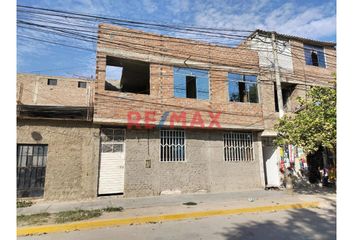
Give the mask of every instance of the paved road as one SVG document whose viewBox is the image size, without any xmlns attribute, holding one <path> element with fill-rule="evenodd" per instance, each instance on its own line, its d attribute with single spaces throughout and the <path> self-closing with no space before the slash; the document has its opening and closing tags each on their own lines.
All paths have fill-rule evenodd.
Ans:
<svg viewBox="0 0 354 240">
<path fill-rule="evenodd" d="M 336 201 L 328 198 L 326 207 L 319 209 L 301 209 L 268 213 L 260 213 L 226 216 L 212 217 L 208 218 L 150 224 L 126 226 L 64 233 L 59 233 L 28 237 L 21 237 L 18 239 L 25 240 L 35 239 L 38 240 L 72 240 L 121 239 L 162 239 L 210 239 L 217 240 L 221 239 L 226 240 L 236 239 L 249 240 L 268 240 L 300 240 L 304 239 L 309 240 L 331 240 L 336 239 Z"/>
</svg>

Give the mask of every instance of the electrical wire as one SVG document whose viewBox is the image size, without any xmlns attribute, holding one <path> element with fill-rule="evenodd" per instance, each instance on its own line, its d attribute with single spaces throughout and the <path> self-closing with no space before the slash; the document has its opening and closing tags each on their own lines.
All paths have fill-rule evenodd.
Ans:
<svg viewBox="0 0 354 240">
<path fill-rule="evenodd" d="M 67 37 L 78 40 L 92 43 L 105 44 L 110 44 L 124 48 L 146 51 L 150 53 L 168 55 L 162 51 L 161 46 L 152 48 L 142 44 L 133 43 L 126 41 L 122 41 L 119 43 L 98 38 L 96 33 L 91 30 L 79 29 L 85 26 L 69 23 L 66 27 L 50 26 L 44 24 L 38 24 L 38 18 L 36 22 L 30 22 L 21 20 L 17 21 L 20 27 L 36 31 L 42 31 L 43 33 L 56 34 L 63 37 Z M 223 35 L 219 33 L 217 34 L 207 31 L 201 31 L 193 28 L 188 28 L 188 32 L 192 32 L 193 29 L 195 33 L 207 35 L 208 34 L 212 37 L 221 37 L 230 38 L 247 39 L 247 36 L 227 34 Z M 122 21 L 127 25 L 139 26 L 152 26 L 160 28 L 172 28 L 171 26 L 160 24 L 155 24 L 126 21 Z M 235 61 L 240 64 L 236 67 L 240 67 L 252 69 L 259 68 L 259 64 L 247 64 L 247 62 Z M 81 18 L 74 16 L 70 17 L 82 21 L 89 21 L 93 18 L 97 21 L 98 19 L 102 19 L 101 17 L 84 14 L 85 18 Z M 63 16 L 62 14 L 52 14 L 52 16 L 68 18 L 68 15 Z M 193 58 L 191 60 L 206 56 L 194 54 Z M 58 44 L 53 41 L 42 40 L 43 42 Z M 56 24 L 60 23 L 52 20 L 49 23 Z M 68 47 L 72 47 L 80 49 L 81 47 L 67 45 Z M 192 43 L 199 46 L 203 44 L 199 42 L 195 43 Z M 174 29 L 183 30 L 181 27 L 174 27 Z M 36 13 L 36 14 L 49 15 L 51 14 Z M 95 51 L 96 50 L 83 48 L 82 49 Z M 213 58 L 217 61 L 226 59 L 221 59 Z M 107 20 L 113 20 L 110 18 L 103 18 Z M 40 40 L 42 39 L 36 39 L 32 37 L 32 40 Z M 169 40 L 164 40 L 158 39 L 158 41 L 167 41 Z M 112 19 L 117 21 L 121 21 L 120 19 Z M 263 51 L 265 51 L 269 52 L 269 48 Z M 28 35 L 23 37 L 31 38 Z M 232 61 L 231 66 L 235 66 Z M 270 66 L 269 71 L 273 70 Z M 170 54 L 170 56 L 175 56 L 174 54 Z M 120 30 L 117 32 L 125 32 Z M 260 48 L 256 50 L 262 51 Z M 82 16 L 83 14 L 76 14 Z M 313 76 L 318 78 L 320 76 Z M 126 32 L 130 33 L 127 29 Z M 67 27 L 71 25 L 71 28 Z M 141 37 L 137 39 L 143 39 Z M 184 41 L 190 41 L 189 39 Z M 208 59 L 206 60 L 212 62 Z"/>
</svg>

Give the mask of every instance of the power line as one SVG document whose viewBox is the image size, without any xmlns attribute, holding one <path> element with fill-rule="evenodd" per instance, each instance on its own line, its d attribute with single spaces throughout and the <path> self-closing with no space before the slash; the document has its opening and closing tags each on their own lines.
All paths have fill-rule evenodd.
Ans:
<svg viewBox="0 0 354 240">
<path fill-rule="evenodd" d="M 105 17 L 97 15 L 92 15 L 74 12 L 57 10 L 45 8 L 41 8 L 19 5 L 18 6 L 20 9 L 19 11 L 35 14 L 49 15 L 53 16 L 69 18 L 75 16 L 75 18 L 87 21 L 91 20 L 92 21 L 104 20 L 117 21 L 120 23 L 125 23 L 134 26 L 146 25 L 151 26 L 165 27 L 175 29 L 182 29 L 180 28 L 188 29 L 193 31 L 201 29 L 206 30 L 213 30 L 213 32 L 206 32 L 209 33 L 214 33 L 218 31 L 224 32 L 227 31 L 246 32 L 250 33 L 255 31 L 251 30 L 243 30 L 231 29 L 215 28 L 211 28 L 191 26 L 171 24 L 152 23 L 139 21 L 135 21 L 110 17 Z M 243 35 L 237 35 L 239 37 L 246 38 L 249 36 Z M 20 8 L 31 9 L 33 11 L 26 10 L 22 10 Z M 235 37 L 236 35 L 231 35 Z M 222 35 L 225 37 L 226 35 Z M 44 13 L 49 12 L 51 13 Z M 53 14 L 58 13 L 60 14 Z"/>
<path fill-rule="evenodd" d="M 73 48 L 82 49 L 80 50 L 85 50 L 93 52 L 95 52 L 95 50 L 94 49 L 84 48 L 76 46 L 63 44 L 57 42 L 44 40 L 42 39 L 35 38 L 27 36 L 19 35 L 19 37 L 22 37 L 38 41 L 54 44 L 56 44 Z M 318 78 L 329 79 L 334 79 L 331 77 L 322 77 L 318 75 L 308 75 L 310 76 Z M 281 73 L 284 75 L 294 75 L 296 74 L 286 73 Z M 261 67 L 263 68 L 259 70 L 264 72 L 267 70 L 263 69 L 266 67 Z M 272 71 L 272 67 L 268 67 L 266 68 L 270 70 L 268 71 Z M 214 68 L 214 71 L 218 69 L 216 68 Z M 259 65 L 254 65 L 257 66 Z"/>
<path fill-rule="evenodd" d="M 17 36 L 21 38 L 25 38 L 37 41 L 53 44 L 63 46 L 77 49 L 84 50 L 92 52 L 92 51 L 95 52 L 95 50 L 87 48 L 85 48 L 77 46 L 69 45 L 56 42 L 47 40 L 41 39 L 36 38 L 24 35 L 18 34 Z M 34 72 L 36 72 L 35 70 Z"/>
<path fill-rule="evenodd" d="M 166 27 L 180 29 L 204 30 L 222 31 L 231 32 L 245 32 L 250 33 L 254 31 L 252 30 L 235 29 L 219 28 L 201 27 L 199 26 L 170 24 L 165 24 L 143 21 L 136 21 L 124 19 L 95 15 L 85 14 L 76 12 L 68 11 L 57 10 L 45 8 L 33 7 L 31 6 L 17 5 L 17 7 L 21 8 L 45 11 L 63 14 L 74 15 L 86 18 L 86 19 L 105 20 L 114 21 L 131 24 L 139 25 L 143 25 L 155 27 Z M 40 11 L 36 13 L 40 14 Z M 22 10 L 17 10 L 20 11 Z"/>
<path fill-rule="evenodd" d="M 83 28 L 83 27 L 87 27 L 88 26 L 76 25 L 75 26 Z M 170 42 L 174 40 L 169 39 L 169 43 Z M 247 38 L 247 36 L 242 36 L 245 38 Z M 82 31 L 84 30 L 80 29 L 81 32 L 84 32 Z M 121 33 L 123 30 L 120 30 Z M 87 31 L 85 32 L 89 32 L 91 31 Z M 198 43 L 196 44 L 200 44 L 202 43 Z M 73 27 L 73 24 L 69 24 L 72 25 Z M 262 41 L 261 38 L 260 40 Z M 77 30 L 76 28 L 75 30 Z"/>
<path fill-rule="evenodd" d="M 115 43 L 111 41 L 107 41 L 106 39 L 99 39 L 96 35 L 84 34 L 85 31 L 71 28 L 66 28 L 53 26 L 49 26 L 30 23 L 22 21 L 20 24 L 28 24 L 35 27 L 31 29 L 37 31 L 42 31 L 45 33 L 52 33 L 57 34 L 61 36 L 68 37 L 78 40 L 90 42 L 95 44 L 98 42 L 96 41 L 111 44 L 117 45 L 129 49 L 133 48 L 137 50 L 143 50 L 148 52 L 161 54 L 161 46 L 157 47 L 151 47 L 140 44 L 138 45 L 142 47 L 137 47 L 136 42 L 133 47 L 131 43 L 125 41 L 121 41 L 121 44 Z M 259 67 L 259 64 L 247 64 L 241 61 L 236 62 L 244 65 L 237 65 L 245 68 L 245 65 Z M 200 55 L 194 54 L 195 57 L 206 57 Z M 44 30 L 46 28 L 50 28 L 50 32 Z M 49 43 L 57 44 L 52 41 L 46 41 Z M 36 27 L 45 28 L 43 29 L 35 29 Z M 91 31 L 86 31 L 88 33 L 94 33 Z M 225 59 L 214 59 L 217 60 L 226 60 Z M 195 44 L 201 45 L 201 42 Z M 257 49 L 255 50 L 262 51 L 261 49 Z M 92 50 L 87 48 L 84 50 Z M 211 61 L 207 58 L 207 62 Z M 124 31 L 119 30 L 120 33 Z M 68 46 L 71 47 L 75 47 L 77 46 Z M 84 27 L 80 26 L 76 25 L 78 27 Z M 314 76 L 318 78 L 320 76 Z M 56 23 L 55 21 L 51 23 Z M 134 38 L 139 38 L 138 36 Z M 81 47 L 76 47 L 79 49 Z M 268 51 L 268 49 L 264 51 Z M 155 50 L 158 49 L 159 51 Z M 233 62 L 230 63 L 233 64 Z M 35 39 L 38 40 L 40 39 Z M 168 40 L 163 40 L 166 41 Z M 189 40 L 184 40 L 187 41 Z M 187 43 L 182 43 L 185 44 Z M 229 60 L 231 59 L 226 59 Z"/>
<path fill-rule="evenodd" d="M 45 18 L 35 20 L 38 22 L 28 22 L 20 19 L 18 23 L 21 27 L 33 30 L 34 31 L 42 31 L 43 33 L 56 34 L 60 36 L 96 44 L 99 43 L 108 44 L 129 49 L 142 50 L 151 53 L 163 54 L 163 50 L 162 46 L 154 47 L 146 46 L 143 44 L 132 43 L 128 41 L 122 41 L 118 43 L 104 39 L 100 39 L 95 32 L 96 27 L 91 27 L 70 23 L 66 23 L 53 20 L 49 20 L 48 23 L 55 24 L 61 24 L 61 26 L 50 26 L 47 24 L 37 24 L 40 22 L 45 23 Z M 34 13 L 40 15 L 61 17 L 62 18 L 73 18 L 82 21 L 91 21 L 94 17 L 96 22 L 99 19 L 121 21 L 120 25 L 147 28 L 155 27 L 157 29 L 175 29 L 176 32 L 204 35 L 210 37 L 220 38 L 221 37 L 236 40 L 243 39 L 247 39 L 247 36 L 236 34 L 228 34 L 217 32 L 218 31 L 232 31 L 230 30 L 218 30 L 213 32 L 211 28 L 206 29 L 200 28 L 182 27 L 160 24 L 156 24 L 130 21 L 118 19 L 106 18 L 84 14 L 75 14 L 85 16 L 85 18 L 76 17 L 60 14 L 52 14 Z M 100 94 L 103 96 L 111 98 L 106 101 L 104 99 L 100 99 L 96 104 L 103 104 L 100 108 L 109 108 L 112 102 L 112 98 L 116 98 L 128 101 L 132 105 L 136 104 L 136 108 L 140 109 L 142 103 L 155 105 L 159 105 L 162 107 L 170 107 L 183 109 L 196 110 L 207 112 L 211 111 L 211 109 L 205 108 L 196 108 L 171 104 L 151 102 L 130 98 Z M 33 37 L 22 35 L 18 35 L 21 37 L 44 42 L 90 51 L 96 51 L 93 49 L 60 43 L 44 39 L 33 38 Z M 260 68 L 258 64 L 249 64 L 240 60 L 236 60 L 237 63 L 242 65 L 235 65 L 245 68 L 249 66 L 252 70 L 252 66 Z M 262 110 L 260 110 L 260 115 L 249 114 L 250 117 L 256 118 L 260 117 L 262 118 L 259 122 L 265 121 Z M 241 116 L 245 116 L 244 112 L 235 113 L 223 111 L 222 113 L 227 114 Z M 195 59 L 195 57 L 201 57 L 206 58 L 204 54 L 194 54 L 191 60 Z M 186 39 L 187 43 L 193 45 L 204 45 L 201 42 L 193 43 Z M 156 41 L 167 41 L 181 43 L 178 41 L 170 40 L 162 40 L 161 38 Z M 228 58 L 215 58 L 215 60 L 226 60 L 230 61 Z M 55 12 L 68 13 L 72 14 L 72 12 L 66 12 L 53 10 L 49 10 Z M 48 11 L 48 9 L 34 8 L 35 9 L 39 9 Z M 138 37 L 135 39 L 144 39 L 144 37 Z M 110 34 L 114 35 L 114 31 L 111 30 Z M 164 98 L 157 98 L 157 100 L 164 100 Z M 120 33 L 125 31 L 123 30 L 117 30 Z M 256 122 L 249 125 L 250 126 L 254 126 Z M 260 47 L 258 51 L 264 51 Z M 211 62 L 211 60 L 207 58 L 207 62 Z M 234 66 L 232 60 L 230 65 Z M 222 78 L 223 82 L 228 80 Z M 127 29 L 125 32 L 131 33 Z M 214 76 L 213 81 L 217 80 Z M 174 99 L 172 97 L 165 99 Z M 270 66 L 269 70 L 273 70 Z M 108 107 L 105 103 L 109 103 Z M 316 76 L 315 77 L 320 78 L 320 76 Z M 231 103 L 227 102 L 225 105 Z"/>
<path fill-rule="evenodd" d="M 115 42 L 106 40 L 107 39 L 98 39 L 97 37 L 83 34 L 80 34 L 68 32 L 61 30 L 57 30 L 60 32 L 57 34 L 66 36 L 66 34 L 68 34 L 72 35 L 74 39 L 83 40 L 89 42 L 93 42 L 97 39 L 98 43 L 105 43 L 122 47 L 122 48 L 139 50 L 143 50 L 150 53 L 156 53 L 168 56 L 175 57 L 175 54 L 171 53 L 167 53 L 163 51 L 160 50 L 159 47 L 149 46 L 147 46 L 143 44 L 139 44 L 133 43 L 126 41 Z M 239 66 L 241 66 L 245 68 L 251 68 L 246 66 L 252 66 L 258 68 L 258 64 L 252 64 L 240 61 L 236 61 L 232 66 L 234 67 Z M 194 54 L 193 57 L 198 57 L 203 59 L 206 56 L 198 54 Z M 215 57 L 213 60 L 225 60 L 225 58 L 219 58 L 219 59 Z M 176 53 L 180 53 L 180 51 L 176 50 L 171 50 L 171 51 Z M 208 58 L 203 60 L 207 61 L 205 62 L 209 62 L 212 60 Z M 227 64 L 223 64 L 221 65 L 225 65 Z M 183 53 L 186 54 L 188 53 Z"/>
<path fill-rule="evenodd" d="M 111 41 L 101 40 L 102 41 L 106 42 L 110 44 L 117 44 Z M 145 45 L 139 44 L 140 46 L 145 47 Z M 258 65 L 254 64 L 253 65 L 254 66 L 258 67 Z M 222 58 L 224 59 L 220 59 L 220 60 L 224 60 L 227 58 Z M 246 64 L 251 66 L 253 66 L 251 65 L 253 64 Z M 148 51 L 151 52 L 155 52 L 150 50 Z M 136 44 L 134 44 L 134 45 L 136 49 Z M 122 42 L 126 43 L 127 42 L 121 41 Z M 149 50 L 148 49 L 145 48 L 145 50 Z M 81 37 L 82 37 L 82 35 L 78 36 Z M 90 41 L 92 40 L 87 40 Z M 74 46 L 69 46 L 72 47 Z M 240 62 L 242 61 L 237 61 Z M 38 40 L 37 38 L 36 40 Z M 89 50 L 88 48 L 87 50 Z"/>
<path fill-rule="evenodd" d="M 19 21 L 20 26 L 21 28 L 21 24 L 30 25 L 30 26 L 34 26 L 35 28 L 25 27 L 30 29 L 39 31 L 43 31 L 36 28 L 36 27 L 43 29 L 47 29 L 49 28 L 54 34 L 58 34 L 58 31 L 62 33 L 58 35 L 66 36 L 69 37 L 67 34 L 71 35 L 71 36 L 80 34 L 78 38 L 77 36 L 75 39 L 80 40 L 86 40 L 88 39 L 83 39 L 83 37 L 90 37 L 92 41 L 97 41 L 97 39 L 96 32 L 79 29 L 70 28 L 66 28 L 54 26 L 42 25 L 23 21 Z M 185 39 L 181 40 L 167 39 L 169 40 L 163 39 L 159 36 L 155 36 L 155 38 L 156 38 L 160 37 L 160 39 L 153 39 L 151 38 L 139 36 L 134 36 L 135 39 L 154 40 L 164 41 L 168 41 L 170 43 L 174 42 L 180 44 L 197 45 L 199 46 L 206 45 L 210 46 L 210 44 L 199 42 L 193 42 L 190 40 Z M 108 33 L 112 35 L 119 35 L 114 33 L 115 32 L 120 32 L 118 33 L 126 32 L 129 34 L 134 34 L 130 31 L 121 29 L 115 31 L 110 29 Z M 258 51 L 270 52 L 269 51 L 269 49 L 255 48 L 253 46 L 253 50 Z M 291 55 L 283 52 L 279 54 L 281 54 L 290 57 Z M 89 33 L 94 33 L 91 35 L 89 34 L 83 35 L 84 32 Z M 242 49 L 239 45 L 237 49 Z M 326 55 L 333 56 L 326 53 L 324 54 Z M 139 35 L 140 34 L 134 33 L 135 35 Z M 82 28 L 85 26 L 78 26 Z M 223 46 L 216 46 L 221 48 Z M 63 33 L 66 33 L 66 35 L 63 35 Z M 326 63 L 329 65 L 332 63 Z M 229 50 L 229 48 L 226 49 Z"/>
</svg>

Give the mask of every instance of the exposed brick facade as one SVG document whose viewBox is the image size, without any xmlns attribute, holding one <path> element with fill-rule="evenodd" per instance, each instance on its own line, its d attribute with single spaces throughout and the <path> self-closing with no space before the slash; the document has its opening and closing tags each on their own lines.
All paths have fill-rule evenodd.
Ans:
<svg viewBox="0 0 354 240">
<path fill-rule="evenodd" d="M 99 38 L 97 54 L 97 81 L 94 105 L 94 122 L 109 123 L 119 123 L 126 124 L 128 111 L 152 111 L 156 112 L 156 124 L 164 111 L 179 113 L 183 111 L 187 113 L 187 124 L 188 126 L 195 111 L 200 111 L 203 118 L 209 124 L 209 112 L 222 112 L 219 120 L 223 128 L 254 129 L 263 129 L 262 109 L 260 103 L 242 103 L 228 102 L 228 81 L 227 76 L 228 72 L 247 73 L 258 74 L 258 58 L 257 53 L 244 47 L 233 48 L 217 46 L 195 41 L 167 37 L 104 24 L 99 27 Z M 150 95 L 106 91 L 104 88 L 106 63 L 106 56 L 113 56 L 150 62 Z M 178 98 L 173 96 L 173 66 L 180 67 L 190 67 L 209 70 L 210 100 Z"/>
<path fill-rule="evenodd" d="M 329 86 L 333 84 L 333 75 L 336 71 L 336 52 L 334 47 L 324 46 L 324 50 L 326 63 L 326 68 L 319 67 L 310 65 L 306 65 L 305 61 L 304 50 L 304 43 L 299 41 L 293 40 L 289 40 L 292 48 L 292 57 L 294 69 L 294 74 L 290 76 L 286 76 L 288 82 L 293 80 L 302 82 L 303 84 L 312 85 L 322 85 Z"/>
<path fill-rule="evenodd" d="M 278 60 L 282 59 L 284 61 L 284 56 L 290 56 L 287 62 L 282 62 L 284 66 L 280 66 L 280 75 L 282 86 L 288 84 L 292 85 L 295 88 L 289 97 L 285 112 L 288 113 L 294 112 L 299 106 L 297 99 L 299 97 L 305 97 L 307 92 L 311 86 L 333 86 L 335 81 L 334 74 L 336 71 L 336 52 L 333 44 L 306 39 L 302 39 L 294 36 L 285 36 L 281 34 L 277 34 Z M 265 32 L 260 30 L 253 33 L 250 38 L 240 45 L 252 48 L 253 44 L 258 43 L 262 43 L 254 48 L 259 50 L 259 58 L 266 56 L 265 62 L 268 63 L 268 67 L 260 66 L 258 76 L 264 123 L 265 134 L 271 133 L 273 135 L 277 134 L 273 131 L 273 127 L 279 117 L 279 113 L 275 111 L 275 91 L 274 87 L 275 81 L 275 73 L 271 42 L 270 32 Z M 306 64 L 304 46 L 306 44 L 318 46 L 323 46 L 325 56 L 326 68 L 319 67 Z M 282 43 L 287 43 L 285 48 L 285 52 Z M 266 50 L 269 53 L 265 54 Z M 260 37 L 262 41 L 259 42 Z"/>
</svg>

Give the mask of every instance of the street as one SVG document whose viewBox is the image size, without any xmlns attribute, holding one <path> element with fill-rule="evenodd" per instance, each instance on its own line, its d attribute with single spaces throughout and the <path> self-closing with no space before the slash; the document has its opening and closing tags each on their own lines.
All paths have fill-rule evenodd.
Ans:
<svg viewBox="0 0 354 240">
<path fill-rule="evenodd" d="M 125 226 L 61 233 L 46 234 L 39 236 L 18 237 L 22 240 L 57 240 L 62 239 L 66 240 L 73 239 L 87 240 L 102 239 L 205 239 L 222 240 L 241 239 L 254 240 L 258 239 L 267 240 L 298 240 L 302 239 L 311 240 L 331 240 L 336 239 L 336 204 L 335 197 L 323 196 L 326 204 L 320 208 L 301 209 L 297 209 L 285 211 L 222 216 L 188 220 L 138 225 Z"/>
</svg>

